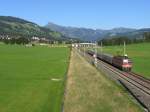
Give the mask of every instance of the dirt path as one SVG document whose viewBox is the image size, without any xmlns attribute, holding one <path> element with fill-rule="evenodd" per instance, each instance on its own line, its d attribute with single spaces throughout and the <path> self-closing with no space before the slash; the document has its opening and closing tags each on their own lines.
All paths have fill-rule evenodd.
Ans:
<svg viewBox="0 0 150 112">
<path fill-rule="evenodd" d="M 64 106 L 64 112 L 140 112 L 141 110 L 129 97 L 125 92 L 124 90 L 123 90 L 111 81 L 104 76 L 99 72 L 92 66 L 83 59 L 83 58 L 73 51 L 71 56 L 70 67 L 69 67 L 67 83 Z"/>
</svg>

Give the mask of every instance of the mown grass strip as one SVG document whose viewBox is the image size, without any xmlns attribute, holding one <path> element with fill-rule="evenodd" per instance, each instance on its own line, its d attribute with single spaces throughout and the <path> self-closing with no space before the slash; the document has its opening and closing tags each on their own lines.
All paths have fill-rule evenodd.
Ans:
<svg viewBox="0 0 150 112">
<path fill-rule="evenodd" d="M 70 52 L 69 48 L 60 48 L 62 47 L 53 48 L 37 46 L 28 48 L 24 46 L 12 45 L 5 45 L 1 44 L 0 47 L 0 112 L 60 112 L 64 89 L 64 77 L 65 77 L 69 60 L 69 52 Z M 56 80 L 51 80 L 51 79 L 55 79 Z"/>
</svg>

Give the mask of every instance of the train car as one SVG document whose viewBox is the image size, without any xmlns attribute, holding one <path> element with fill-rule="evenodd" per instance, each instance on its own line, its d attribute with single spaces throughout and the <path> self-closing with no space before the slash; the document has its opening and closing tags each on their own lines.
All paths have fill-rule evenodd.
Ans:
<svg viewBox="0 0 150 112">
<path fill-rule="evenodd" d="M 95 53 L 94 51 L 88 50 L 85 52 L 93 57 Z"/>
<path fill-rule="evenodd" d="M 113 56 L 105 53 L 98 53 L 97 56 L 97 58 L 110 64 L 112 64 L 112 62 Z"/>
<path fill-rule="evenodd" d="M 118 68 L 119 68 L 124 71 L 131 71 L 132 67 L 132 63 L 131 59 L 130 59 L 126 56 L 114 56 L 112 61 L 112 65 Z"/>
</svg>

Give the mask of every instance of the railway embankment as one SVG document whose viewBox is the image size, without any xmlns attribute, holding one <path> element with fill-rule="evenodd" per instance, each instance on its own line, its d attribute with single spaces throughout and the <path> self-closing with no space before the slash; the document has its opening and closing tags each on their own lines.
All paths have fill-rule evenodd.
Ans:
<svg viewBox="0 0 150 112">
<path fill-rule="evenodd" d="M 136 102 L 129 96 L 128 96 L 127 92 L 101 73 L 94 67 L 91 65 L 82 57 L 76 52 L 73 49 L 71 57 L 70 64 L 70 65 L 68 73 L 66 87 L 66 91 L 64 103 L 64 112 L 112 112 L 141 112 L 142 110 Z"/>
</svg>

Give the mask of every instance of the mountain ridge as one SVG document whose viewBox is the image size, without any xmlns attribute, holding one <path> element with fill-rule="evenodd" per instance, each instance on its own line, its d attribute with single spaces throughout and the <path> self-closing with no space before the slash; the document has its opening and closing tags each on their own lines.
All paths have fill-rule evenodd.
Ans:
<svg viewBox="0 0 150 112">
<path fill-rule="evenodd" d="M 77 39 L 85 41 L 96 41 L 100 40 L 104 38 L 112 38 L 118 36 L 125 36 L 131 38 L 143 38 L 143 33 L 146 32 L 150 32 L 150 28 L 135 29 L 131 28 L 120 27 L 111 29 L 110 30 L 96 29 L 80 27 L 63 26 L 55 24 L 50 22 L 45 26 L 41 26 L 33 22 L 28 21 L 17 17 L 7 16 L 0 16 L 0 35 L 11 35 L 11 37 L 22 36 L 28 38 L 35 36 L 42 38 L 47 38 L 51 40 L 64 40 Z"/>
<path fill-rule="evenodd" d="M 130 28 L 120 27 L 107 30 L 99 29 L 86 28 L 80 27 L 63 26 L 55 24 L 55 23 L 50 22 L 44 27 L 49 28 L 54 31 L 58 31 L 62 33 L 67 36 L 69 36 L 73 38 L 78 38 L 85 41 L 94 41 L 101 40 L 103 38 L 111 38 L 115 36 L 126 36 L 130 38 L 134 38 L 136 37 L 140 38 L 144 32 L 150 32 L 150 28 L 146 28 L 138 29 Z"/>
</svg>

